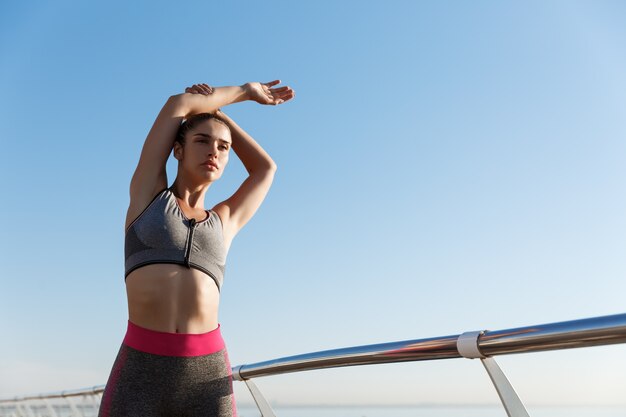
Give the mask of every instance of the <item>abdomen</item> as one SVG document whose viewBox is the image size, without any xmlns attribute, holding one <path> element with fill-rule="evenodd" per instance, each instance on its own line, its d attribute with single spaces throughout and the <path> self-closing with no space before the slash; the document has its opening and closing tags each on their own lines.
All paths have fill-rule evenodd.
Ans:
<svg viewBox="0 0 626 417">
<path fill-rule="evenodd" d="M 126 279 L 126 285 L 128 304 L 129 320 L 138 325 L 152 330 L 175 333 L 203 333 L 216 329 L 218 322 L 219 292 L 214 280 L 208 275 L 199 270 L 175 264 L 151 264 L 139 268 L 131 272 Z"/>
</svg>

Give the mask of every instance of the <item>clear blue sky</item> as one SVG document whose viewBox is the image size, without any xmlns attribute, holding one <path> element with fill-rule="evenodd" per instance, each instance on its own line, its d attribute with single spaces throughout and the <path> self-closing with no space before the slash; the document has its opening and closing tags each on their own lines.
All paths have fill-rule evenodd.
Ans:
<svg viewBox="0 0 626 417">
<path fill-rule="evenodd" d="M 237 235 L 229 253 L 219 317 L 233 365 L 330 348 L 460 333 L 469 330 L 506 328 L 624 312 L 626 260 L 626 124 L 626 4 L 617 1 L 443 2 L 188 2 L 184 8 L 169 2 L 61 1 L 3 2 L 0 8 L 0 117 L 2 197 L 0 254 L 0 397 L 104 385 L 123 337 L 128 316 L 123 271 L 123 231 L 129 183 L 147 133 L 166 98 L 192 84 L 232 85 L 278 78 L 295 89 L 297 98 L 281 107 L 264 107 L 248 102 L 224 109 L 262 144 L 279 167 L 273 188 L 255 218 Z M 478 361 L 457 360 L 321 371 L 259 379 L 258 384 L 272 401 L 283 403 L 497 403 L 497 397 Z M 526 403 L 624 403 L 626 346 L 618 346 L 503 357 L 499 360 Z M 245 170 L 233 157 L 223 179 L 207 192 L 206 208 L 228 197 L 244 178 Z M 177 170 L 173 159 L 167 164 L 170 184 Z M 249 400 L 240 382 L 236 388 L 242 402 Z"/>
</svg>

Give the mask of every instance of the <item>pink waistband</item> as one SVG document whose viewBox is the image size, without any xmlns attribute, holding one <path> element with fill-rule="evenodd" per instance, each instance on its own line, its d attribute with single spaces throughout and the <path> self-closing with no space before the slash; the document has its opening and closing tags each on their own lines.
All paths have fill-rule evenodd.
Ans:
<svg viewBox="0 0 626 417">
<path fill-rule="evenodd" d="M 196 356 L 209 354 L 217 352 L 223 349 L 225 345 L 221 335 L 219 323 L 217 328 L 206 333 L 195 334 L 189 333 L 174 333 L 157 331 L 145 328 L 137 325 L 128 320 L 128 325 L 126 334 L 123 343 L 128 346 L 141 351 L 158 355 L 173 356 Z"/>
</svg>

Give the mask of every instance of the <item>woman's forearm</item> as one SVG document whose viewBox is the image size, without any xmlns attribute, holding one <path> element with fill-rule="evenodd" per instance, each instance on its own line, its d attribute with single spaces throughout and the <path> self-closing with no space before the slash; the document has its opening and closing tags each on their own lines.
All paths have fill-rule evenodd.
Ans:
<svg viewBox="0 0 626 417">
<path fill-rule="evenodd" d="M 186 118 L 199 113 L 213 113 L 218 109 L 227 105 L 243 101 L 248 100 L 248 91 L 243 84 L 242 86 L 235 86 L 215 87 L 213 93 L 209 95 L 186 93 L 170 96 L 169 103 L 175 110 L 176 115 Z"/>
<path fill-rule="evenodd" d="M 257 172 L 276 171 L 277 167 L 275 163 L 266 151 L 247 133 L 229 117 L 220 111 L 216 114 L 228 123 L 231 131 L 232 143 L 233 151 L 237 154 L 249 174 Z"/>
</svg>

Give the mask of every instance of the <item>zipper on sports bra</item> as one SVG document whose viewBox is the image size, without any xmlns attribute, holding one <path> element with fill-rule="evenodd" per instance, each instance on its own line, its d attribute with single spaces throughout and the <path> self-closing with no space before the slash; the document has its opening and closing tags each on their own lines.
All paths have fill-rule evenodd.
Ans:
<svg viewBox="0 0 626 417">
<path fill-rule="evenodd" d="M 189 258 L 190 258 L 192 244 L 193 242 L 193 233 L 195 229 L 196 223 L 196 221 L 193 217 L 190 221 L 189 233 L 188 236 L 186 253 L 185 258 L 185 263 L 188 268 L 190 268 Z"/>
</svg>

